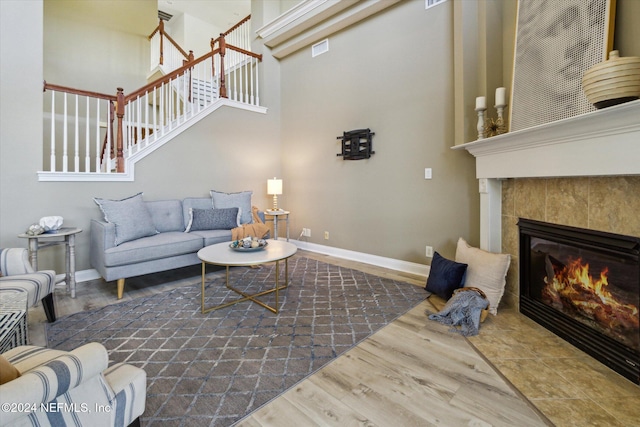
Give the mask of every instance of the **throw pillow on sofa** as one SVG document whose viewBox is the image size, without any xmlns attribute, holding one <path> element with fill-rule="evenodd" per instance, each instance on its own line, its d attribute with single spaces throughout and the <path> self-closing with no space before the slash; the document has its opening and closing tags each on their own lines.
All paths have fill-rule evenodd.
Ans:
<svg viewBox="0 0 640 427">
<path fill-rule="evenodd" d="M 159 233 L 156 229 L 151 216 L 142 198 L 142 192 L 133 196 L 119 200 L 113 200 L 98 198 L 93 199 L 98 205 L 103 213 L 105 221 L 114 224 L 116 233 L 115 242 L 116 246 L 129 241 L 144 237 L 150 236 Z"/>
<path fill-rule="evenodd" d="M 209 209 L 199 209 L 191 208 L 189 211 L 189 222 L 186 228 L 185 232 L 201 230 L 230 230 L 239 226 L 239 223 L 241 215 L 241 209 L 237 208 Z"/>
<path fill-rule="evenodd" d="M 236 207 L 241 209 L 241 224 L 253 223 L 251 198 L 252 194 L 252 191 L 246 191 L 234 193 L 227 193 L 211 190 L 210 192 L 212 199 L 214 209 L 227 208 L 231 208 Z"/>
<path fill-rule="evenodd" d="M 468 264 L 464 287 L 473 287 L 481 289 L 485 294 L 490 303 L 489 308 L 489 312 L 493 314 L 497 314 L 497 308 L 504 293 L 506 281 L 506 276 L 510 262 L 510 255 L 494 253 L 470 246 L 464 239 L 459 238 L 457 245 L 455 261 Z"/>
<path fill-rule="evenodd" d="M 429 294 L 433 293 L 446 300 L 451 298 L 455 290 L 463 286 L 465 274 L 467 269 L 467 264 L 457 262 L 444 258 L 436 251 L 434 254 L 426 284 L 425 289 Z"/>
</svg>

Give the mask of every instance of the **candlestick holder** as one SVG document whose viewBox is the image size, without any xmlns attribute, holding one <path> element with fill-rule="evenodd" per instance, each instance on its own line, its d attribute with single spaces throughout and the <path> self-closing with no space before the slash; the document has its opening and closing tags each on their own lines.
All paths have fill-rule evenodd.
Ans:
<svg viewBox="0 0 640 427">
<path fill-rule="evenodd" d="M 497 115 L 496 126 L 497 126 L 496 133 L 498 135 L 506 133 L 508 132 L 506 125 L 504 121 L 503 115 L 506 104 L 497 104 L 499 105 L 495 105 L 495 107 L 497 111 Z"/>
<path fill-rule="evenodd" d="M 484 139 L 485 137 L 485 114 L 486 108 L 476 108 L 475 111 L 477 112 L 478 118 L 477 128 L 478 136 L 477 140 Z"/>
</svg>

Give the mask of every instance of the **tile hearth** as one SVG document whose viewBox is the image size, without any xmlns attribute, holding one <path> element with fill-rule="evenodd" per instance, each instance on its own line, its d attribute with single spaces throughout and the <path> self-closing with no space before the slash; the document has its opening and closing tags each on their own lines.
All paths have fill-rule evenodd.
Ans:
<svg viewBox="0 0 640 427">
<path fill-rule="evenodd" d="M 640 387 L 629 381 L 514 310 L 505 309 L 497 316 L 490 316 L 482 325 L 478 336 L 469 338 L 469 342 L 542 413 L 556 426 L 590 426 L 625 427 L 640 426 Z M 58 317 L 115 303 L 115 283 L 94 282 L 80 284 L 77 299 L 70 299 L 61 288 L 56 290 L 56 307 Z M 124 299 L 134 299 L 180 286 L 198 277 L 200 266 L 189 269 L 182 269 L 162 275 L 152 275 L 129 280 L 130 291 L 126 293 Z M 393 271 L 303 251 L 304 256 L 357 269 L 423 286 L 422 279 Z M 45 345 L 44 326 L 46 319 L 41 306 L 30 309 L 28 316 L 31 342 L 35 345 Z"/>
</svg>

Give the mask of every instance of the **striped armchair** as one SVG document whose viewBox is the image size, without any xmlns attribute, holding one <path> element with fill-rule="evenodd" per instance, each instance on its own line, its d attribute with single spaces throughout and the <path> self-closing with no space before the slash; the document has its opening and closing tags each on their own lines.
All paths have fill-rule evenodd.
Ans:
<svg viewBox="0 0 640 427">
<path fill-rule="evenodd" d="M 146 400 L 146 374 L 144 370 L 127 364 L 118 363 L 108 368 L 108 355 L 105 347 L 97 343 L 89 343 L 69 352 L 32 346 L 20 346 L 1 354 L 9 363 L 9 369 L 16 368 L 20 376 L 0 385 L 0 425 L 9 427 L 24 426 L 140 426 L 139 418 L 144 411 Z"/>
<path fill-rule="evenodd" d="M 28 292 L 28 307 L 32 307 L 41 301 L 46 315 L 49 322 L 54 322 L 56 319 L 53 295 L 55 284 L 55 271 L 49 270 L 35 271 L 31 265 L 28 258 L 28 251 L 23 248 L 9 248 L 5 249 L 0 249 L 0 292 L 17 292 L 24 291 Z"/>
</svg>

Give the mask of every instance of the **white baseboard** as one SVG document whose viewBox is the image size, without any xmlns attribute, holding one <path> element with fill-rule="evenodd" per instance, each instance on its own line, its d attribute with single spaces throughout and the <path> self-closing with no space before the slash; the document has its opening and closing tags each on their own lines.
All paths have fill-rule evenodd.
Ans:
<svg viewBox="0 0 640 427">
<path fill-rule="evenodd" d="M 430 266 L 421 264 L 415 263 L 374 255 L 322 245 L 296 240 L 289 240 L 300 249 L 332 256 L 364 263 L 417 275 L 426 278 L 429 272 Z"/>
<path fill-rule="evenodd" d="M 427 278 L 430 267 L 426 265 L 399 260 L 348 250 L 322 245 L 291 239 L 290 242 L 294 244 L 300 249 L 332 256 L 339 258 L 360 262 L 407 273 L 413 274 Z M 76 283 L 99 279 L 101 278 L 96 269 L 89 269 L 76 272 Z"/>
</svg>

